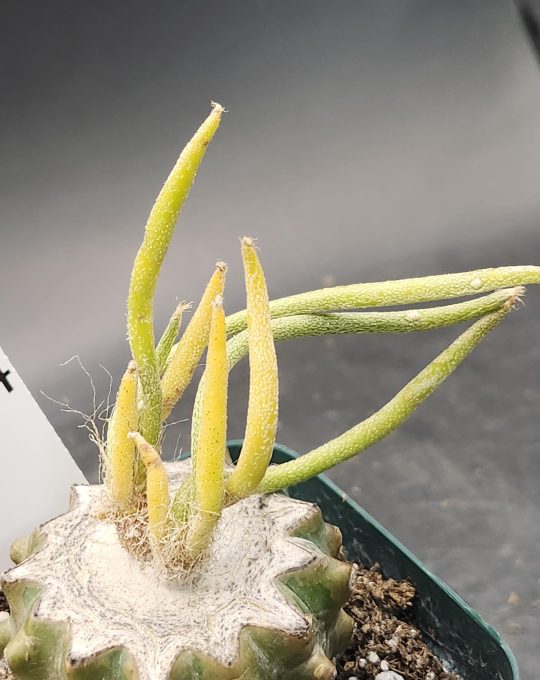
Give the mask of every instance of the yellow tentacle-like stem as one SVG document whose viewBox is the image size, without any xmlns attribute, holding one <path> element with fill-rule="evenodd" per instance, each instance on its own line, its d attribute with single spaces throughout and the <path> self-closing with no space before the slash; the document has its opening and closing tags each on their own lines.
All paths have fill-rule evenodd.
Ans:
<svg viewBox="0 0 540 680">
<path fill-rule="evenodd" d="M 155 548 L 159 545 L 166 535 L 169 504 L 169 487 L 168 478 L 162 461 L 156 450 L 138 432 L 132 432 L 129 436 L 135 443 L 140 456 L 146 468 L 146 493 L 147 499 L 149 532 Z"/>
<path fill-rule="evenodd" d="M 224 465 L 226 445 L 227 411 L 227 394 L 228 372 L 226 352 L 226 327 L 222 301 L 219 296 L 212 305 L 212 316 L 206 368 L 206 380 L 202 403 L 202 418 L 200 431 L 198 464 L 195 470 L 195 503 L 197 511 L 192 521 L 187 540 L 187 551 L 192 559 L 196 559 L 208 545 L 214 528 L 220 516 L 224 502 Z"/>
<path fill-rule="evenodd" d="M 173 351 L 162 379 L 163 406 L 162 415 L 162 420 L 166 419 L 175 405 L 179 400 L 192 379 L 194 372 L 208 343 L 212 313 L 212 303 L 216 297 L 223 295 L 227 269 L 227 265 L 221 261 L 216 264 L 216 269 L 210 280 L 199 304 L 181 339 Z"/>
<path fill-rule="evenodd" d="M 264 274 L 252 238 L 243 238 L 242 247 L 247 297 L 248 337 L 250 373 L 249 397 L 245 436 L 241 454 L 238 463 L 227 484 L 227 489 L 231 495 L 238 498 L 247 496 L 255 490 L 263 478 L 269 464 L 275 440 L 278 418 L 278 367 L 272 331 L 268 295 Z"/>
<path fill-rule="evenodd" d="M 125 507 L 132 500 L 134 483 L 135 442 L 127 435 L 137 428 L 137 388 L 138 380 L 136 363 L 132 360 L 123 376 L 119 388 L 115 408 L 109 426 L 107 437 L 106 483 L 113 503 L 121 508 Z"/>
<path fill-rule="evenodd" d="M 177 219 L 188 195 L 207 148 L 218 128 L 224 108 L 215 103 L 211 112 L 181 153 L 157 198 L 148 218 L 143 241 L 134 261 L 129 288 L 127 311 L 128 336 L 133 357 L 137 364 L 144 395 L 144 407 L 141 419 L 141 432 L 152 445 L 157 445 L 160 431 L 162 404 L 159 367 L 155 347 L 153 315 L 153 301 L 160 269 L 173 235 Z"/>
</svg>

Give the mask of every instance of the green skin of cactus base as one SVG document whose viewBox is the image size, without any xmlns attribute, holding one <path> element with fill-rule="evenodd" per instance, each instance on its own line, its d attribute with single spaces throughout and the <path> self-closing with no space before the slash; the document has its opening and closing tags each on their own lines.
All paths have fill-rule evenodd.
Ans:
<svg viewBox="0 0 540 680">
<path fill-rule="evenodd" d="M 76 512 L 78 502 L 72 503 L 72 511 L 35 531 L 29 538 L 17 541 L 12 548 L 12 558 L 19 566 L 4 574 L 0 583 L 9 603 L 11 616 L 0 623 L 0 649 L 16 680 L 162 680 L 309 680 L 330 680 L 336 673 L 331 659 L 344 650 L 351 638 L 352 620 L 341 609 L 350 594 L 351 565 L 337 559 L 342 540 L 339 530 L 324 523 L 320 511 L 314 506 L 273 494 L 268 496 L 254 496 L 233 506 L 238 513 L 250 512 L 238 506 L 245 502 L 251 508 L 269 506 L 268 516 L 273 518 L 280 506 L 291 504 L 295 522 L 275 541 L 285 539 L 288 553 L 296 551 L 302 562 L 297 569 L 288 569 L 272 581 L 284 606 L 306 624 L 301 632 L 257 625 L 252 621 L 241 627 L 236 646 L 236 656 L 231 663 L 223 663 L 211 648 L 183 648 L 165 672 L 154 673 L 149 666 L 142 672 L 127 646 L 111 645 L 99 652 L 77 658 L 71 653 L 72 634 L 68 621 L 54 621 L 38 609 L 48 586 L 37 577 L 30 579 L 31 572 L 16 572 L 25 569 L 47 551 L 48 534 L 54 532 L 54 523 Z M 114 565 L 106 564 L 103 569 L 115 571 Z M 89 615 L 99 617 L 99 607 Z M 62 540 L 54 540 L 61 550 Z M 95 490 L 101 487 L 76 487 Z M 282 516 L 291 516 L 289 508 Z M 229 569 L 236 559 L 232 555 Z"/>
</svg>

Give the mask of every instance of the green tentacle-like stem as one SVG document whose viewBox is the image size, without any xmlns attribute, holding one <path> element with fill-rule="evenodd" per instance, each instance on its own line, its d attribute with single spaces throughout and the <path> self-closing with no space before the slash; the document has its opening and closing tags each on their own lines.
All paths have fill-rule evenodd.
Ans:
<svg viewBox="0 0 540 680">
<path fill-rule="evenodd" d="M 384 312 L 354 312 L 296 315 L 272 319 L 271 324 L 274 342 L 305 337 L 338 334 L 356 334 L 382 332 L 400 333 L 431 330 L 458 324 L 490 313 L 506 305 L 524 294 L 524 288 L 519 286 L 511 289 L 505 289 L 468 301 L 431 308 Z M 248 331 L 242 331 L 227 341 L 227 358 L 229 371 L 248 354 Z M 198 447 L 198 435 L 200 419 L 200 404 L 205 379 L 203 375 L 199 384 L 193 412 L 191 448 L 192 456 L 196 459 Z"/>
<path fill-rule="evenodd" d="M 128 335 L 133 357 L 137 364 L 144 397 L 144 408 L 142 414 L 142 433 L 149 444 L 157 444 L 160 432 L 162 401 L 159 369 L 155 347 L 153 316 L 153 301 L 159 272 L 170 243 L 178 216 L 188 194 L 206 150 L 218 127 L 223 110 L 222 106 L 214 105 L 213 110 L 184 149 L 166 181 L 149 215 L 142 244 L 136 256 L 131 277 L 128 299 Z"/>
<path fill-rule="evenodd" d="M 430 308 L 385 312 L 342 312 L 315 314 L 303 314 L 272 319 L 271 326 L 275 342 L 302 337 L 341 334 L 386 333 L 405 333 L 432 330 L 458 324 L 483 316 L 499 309 L 512 300 L 520 298 L 526 292 L 522 286 L 504 289 L 482 297 L 460 303 Z M 247 331 L 243 331 L 229 339 L 227 347 L 229 370 L 248 353 L 248 340 Z"/>
<path fill-rule="evenodd" d="M 483 269 L 466 272 L 381 282 L 363 283 L 321 289 L 274 300 L 269 303 L 272 317 L 277 317 L 340 310 L 403 305 L 470 296 L 488 292 L 502 288 L 531 284 L 540 284 L 540 266 L 510 266 L 497 268 Z M 227 317 L 227 331 L 229 335 L 235 335 L 247 327 L 246 309 Z"/>
<path fill-rule="evenodd" d="M 368 418 L 336 438 L 299 458 L 287 463 L 270 467 L 258 490 L 263 493 L 271 493 L 299 483 L 317 475 L 356 455 L 392 432 L 404 422 L 462 362 L 491 330 L 507 316 L 511 306 L 506 304 L 502 309 L 491 313 L 478 320 L 437 357 L 402 389 L 398 394 L 379 410 Z"/>
<path fill-rule="evenodd" d="M 184 311 L 190 307 L 190 304 L 182 302 L 177 307 L 171 316 L 156 348 L 156 353 L 160 374 L 161 376 L 165 371 L 170 353 L 178 335 Z"/>
</svg>

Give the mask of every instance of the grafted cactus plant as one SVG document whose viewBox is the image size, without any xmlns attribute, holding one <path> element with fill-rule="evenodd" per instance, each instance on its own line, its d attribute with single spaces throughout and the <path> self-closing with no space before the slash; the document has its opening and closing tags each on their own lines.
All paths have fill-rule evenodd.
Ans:
<svg viewBox="0 0 540 680">
<path fill-rule="evenodd" d="M 176 220 L 224 110 L 216 105 L 183 151 L 153 206 L 133 269 L 128 299 L 128 335 L 133 356 L 121 381 L 102 451 L 103 484 L 73 487 L 70 510 L 14 544 L 11 555 L 16 566 L 2 575 L 1 586 L 9 602 L 10 614 L 0 614 L 0 650 L 15 679 L 28 680 L 323 680 L 335 677 L 334 659 L 350 640 L 352 622 L 342 609 L 349 595 L 352 565 L 342 559 L 340 530 L 325 523 L 317 506 L 292 499 L 280 492 L 351 457 L 397 428 L 442 382 L 517 303 L 528 283 L 540 283 L 540 267 L 518 266 L 397 281 L 340 286 L 269 301 L 265 278 L 253 239 L 241 239 L 247 298 L 247 310 L 225 317 L 223 302 L 227 266 L 219 261 L 204 294 L 180 340 L 176 342 L 185 305 L 178 306 L 158 343 L 153 330 L 153 299 L 160 268 L 170 243 Z M 325 334 L 423 331 L 469 321 L 474 323 L 379 410 L 337 438 L 286 464 L 270 465 L 278 419 L 278 374 L 275 341 Z M 192 456 L 185 461 L 163 462 L 161 449 L 164 423 L 189 384 L 205 350 L 207 359 L 192 415 Z M 250 366 L 249 402 L 243 448 L 235 466 L 227 456 L 227 373 L 247 354 Z M 357 311 L 371 307 L 396 306 L 469 296 L 473 299 L 440 306 L 392 311 Z"/>
</svg>

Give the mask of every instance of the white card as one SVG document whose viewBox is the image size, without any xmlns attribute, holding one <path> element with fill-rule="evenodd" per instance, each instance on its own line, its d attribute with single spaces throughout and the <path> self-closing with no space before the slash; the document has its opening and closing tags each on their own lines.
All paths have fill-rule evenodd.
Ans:
<svg viewBox="0 0 540 680">
<path fill-rule="evenodd" d="M 12 566 L 9 556 L 10 545 L 14 539 L 28 534 L 44 522 L 68 510 L 70 488 L 73 483 L 86 483 L 84 476 L 0 346 L 0 572 Z"/>
</svg>

